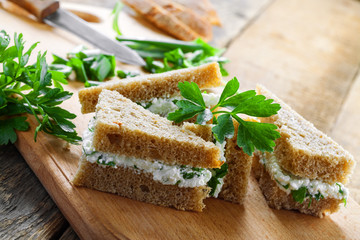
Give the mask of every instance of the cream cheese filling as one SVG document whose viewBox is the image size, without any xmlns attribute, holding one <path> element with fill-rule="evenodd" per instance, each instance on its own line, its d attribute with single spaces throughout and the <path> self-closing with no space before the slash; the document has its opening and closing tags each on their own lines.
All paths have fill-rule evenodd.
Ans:
<svg viewBox="0 0 360 240">
<path fill-rule="evenodd" d="M 290 194 L 292 190 L 298 190 L 302 187 L 306 187 L 308 192 L 312 198 L 319 198 L 321 195 L 325 198 L 333 198 L 341 200 L 347 199 L 349 192 L 347 188 L 341 183 L 329 184 L 319 180 L 311 180 L 308 178 L 302 178 L 291 174 L 283 170 L 279 164 L 278 160 L 274 154 L 270 152 L 270 157 L 266 158 L 264 154 L 259 151 L 256 152 L 261 156 L 260 161 L 264 166 L 266 170 L 270 175 L 272 179 L 276 181 L 280 189 L 284 191 L 288 194 Z"/>
<path fill-rule="evenodd" d="M 152 161 L 131 157 L 97 151 L 93 147 L 92 143 L 95 119 L 90 121 L 88 128 L 83 135 L 83 153 L 87 161 L 98 164 L 105 167 L 110 166 L 115 168 L 120 167 L 132 168 L 138 173 L 144 172 L 151 173 L 155 181 L 158 181 L 165 185 L 177 185 L 180 187 L 190 187 L 192 188 L 207 185 L 213 174 L 209 169 L 201 168 L 197 168 L 181 165 L 168 165 L 158 160 Z M 221 153 L 223 159 L 224 150 L 222 148 Z M 216 191 L 222 187 L 218 185 Z M 225 147 L 225 144 L 217 145 Z"/>
<path fill-rule="evenodd" d="M 177 95 L 173 96 L 172 96 L 161 98 L 154 98 L 148 101 L 142 101 L 137 104 L 139 104 L 153 113 L 157 114 L 163 117 L 167 117 L 167 115 L 171 112 L 173 112 L 179 108 L 176 105 L 176 101 L 182 100 L 185 99 L 181 96 Z M 206 106 L 207 107 L 215 106 L 217 103 L 220 97 L 220 95 L 212 93 L 202 93 L 203 98 Z"/>
</svg>

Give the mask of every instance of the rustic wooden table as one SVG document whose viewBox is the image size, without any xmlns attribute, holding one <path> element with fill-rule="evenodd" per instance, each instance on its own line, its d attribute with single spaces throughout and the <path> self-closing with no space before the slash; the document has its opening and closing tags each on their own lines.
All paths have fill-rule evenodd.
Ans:
<svg viewBox="0 0 360 240">
<path fill-rule="evenodd" d="M 254 88 L 256 83 L 263 83 L 292 106 L 296 110 L 352 153 L 357 160 L 360 153 L 360 116 L 360 2 L 353 0 L 257 0 L 219 1 L 213 1 L 224 24 L 223 28 L 215 30 L 214 45 L 228 47 L 225 56 L 232 60 L 227 66 L 231 76 L 236 76 L 240 79 L 252 79 L 243 82 L 242 88 Z M 79 239 L 17 150 L 13 145 L 0 146 L 0 239 Z M 353 198 L 360 204 L 360 166 L 357 166 L 350 186 Z M 111 8 L 116 0 L 99 1 L 83 0 L 76 2 L 96 4 Z"/>
</svg>

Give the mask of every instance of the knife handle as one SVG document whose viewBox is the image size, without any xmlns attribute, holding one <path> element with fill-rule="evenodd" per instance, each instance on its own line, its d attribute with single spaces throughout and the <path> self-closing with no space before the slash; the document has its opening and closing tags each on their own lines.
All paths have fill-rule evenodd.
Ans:
<svg viewBox="0 0 360 240">
<path fill-rule="evenodd" d="M 41 22 L 44 18 L 53 13 L 59 8 L 59 1 L 55 0 L 9 0 L 9 1 L 14 3 L 25 9 L 35 16 Z"/>
</svg>

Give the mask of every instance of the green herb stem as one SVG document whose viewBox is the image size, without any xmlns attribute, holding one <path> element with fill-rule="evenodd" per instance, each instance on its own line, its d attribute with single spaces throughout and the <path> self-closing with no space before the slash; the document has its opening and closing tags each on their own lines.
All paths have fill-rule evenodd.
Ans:
<svg viewBox="0 0 360 240">
<path fill-rule="evenodd" d="M 42 123 L 38 117 L 36 111 L 35 113 L 35 109 L 31 106 L 33 106 L 32 104 L 27 98 L 24 94 L 19 91 L 11 89 L 5 89 L 2 91 L 6 92 L 10 92 L 12 93 L 19 94 L 28 105 L 28 106 L 32 113 L 35 117 L 38 122 L 41 123 Z"/>
</svg>

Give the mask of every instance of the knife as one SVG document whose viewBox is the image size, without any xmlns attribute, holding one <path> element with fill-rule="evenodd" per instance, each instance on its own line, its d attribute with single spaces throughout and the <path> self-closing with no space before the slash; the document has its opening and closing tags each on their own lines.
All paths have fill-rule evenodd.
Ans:
<svg viewBox="0 0 360 240">
<path fill-rule="evenodd" d="M 85 21 L 73 14 L 61 8 L 58 0 L 8 0 L 14 3 L 25 9 L 35 16 L 40 21 L 42 21 L 47 24 L 54 27 L 59 27 L 71 32 L 107 53 L 113 54 L 120 61 L 125 63 L 143 66 L 146 64 L 137 52 L 122 44 L 117 41 L 111 39 L 89 26 Z"/>
</svg>

